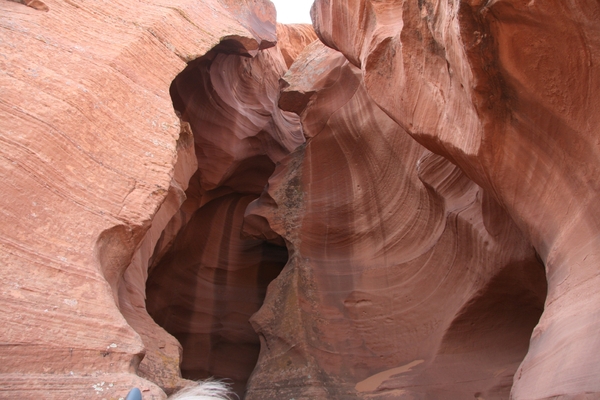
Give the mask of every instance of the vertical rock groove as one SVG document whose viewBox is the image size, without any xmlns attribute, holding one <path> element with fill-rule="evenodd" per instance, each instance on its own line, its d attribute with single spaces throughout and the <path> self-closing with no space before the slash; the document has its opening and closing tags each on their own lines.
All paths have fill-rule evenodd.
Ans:
<svg viewBox="0 0 600 400">
<path fill-rule="evenodd" d="M 232 379 L 239 393 L 243 394 L 245 382 L 254 368 L 259 353 L 259 341 L 248 320 L 262 305 L 267 286 L 279 273 L 288 259 L 285 247 L 275 246 L 260 240 L 241 237 L 244 212 L 247 206 L 257 196 L 232 193 L 213 200 L 196 211 L 177 237 L 172 247 L 154 268 L 147 282 L 148 310 L 158 324 L 176 337 L 183 347 L 182 376 L 189 379 L 201 379 L 213 376 Z"/>
</svg>

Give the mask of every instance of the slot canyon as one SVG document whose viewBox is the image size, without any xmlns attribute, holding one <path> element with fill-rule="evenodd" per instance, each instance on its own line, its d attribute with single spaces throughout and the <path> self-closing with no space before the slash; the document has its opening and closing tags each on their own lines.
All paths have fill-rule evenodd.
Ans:
<svg viewBox="0 0 600 400">
<path fill-rule="evenodd" d="M 0 0 L 0 240 L 1 304 L 0 399 L 124 399 L 131 388 L 140 388 L 144 400 L 162 400 L 199 379 L 226 379 L 241 400 L 344 399 L 500 400 L 599 399 L 600 395 L 600 183 L 600 3 L 594 0 L 540 1 L 502 0 L 315 0 L 311 10 L 312 24 L 279 24 L 270 0 L 144 0 L 120 3 L 92 0 Z"/>
</svg>

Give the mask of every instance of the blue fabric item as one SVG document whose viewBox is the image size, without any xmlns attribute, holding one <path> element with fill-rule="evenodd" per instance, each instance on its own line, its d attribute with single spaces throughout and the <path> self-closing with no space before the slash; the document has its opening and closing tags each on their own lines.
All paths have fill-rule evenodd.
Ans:
<svg viewBox="0 0 600 400">
<path fill-rule="evenodd" d="M 138 388 L 135 388 L 131 389 L 127 396 L 125 400 L 142 400 L 142 396 L 141 392 Z"/>
</svg>

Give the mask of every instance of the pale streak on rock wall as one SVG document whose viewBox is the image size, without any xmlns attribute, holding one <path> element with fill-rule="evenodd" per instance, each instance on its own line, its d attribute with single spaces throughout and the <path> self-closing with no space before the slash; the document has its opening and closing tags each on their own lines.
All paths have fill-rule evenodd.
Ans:
<svg viewBox="0 0 600 400">
<path fill-rule="evenodd" d="M 34 396 L 61 399 L 73 397 L 124 396 L 133 384 L 142 388 L 145 398 L 164 398 L 164 393 L 154 384 L 135 376 L 150 329 L 157 342 L 166 341 L 170 347 L 168 364 L 177 364 L 177 345 L 145 316 L 143 300 L 145 266 L 159 227 L 180 204 L 194 162 L 190 157 L 190 147 L 180 135 L 181 123 L 174 113 L 169 92 L 171 82 L 190 60 L 200 57 L 223 40 L 236 40 L 250 55 L 275 43 L 274 7 L 268 1 L 154 2 L 117 3 L 89 1 L 69 2 L 46 1 L 50 11 L 41 12 L 14 2 L 0 2 L 0 125 L 0 165 L 4 184 L 0 200 L 0 259 L 2 279 L 2 339 L 0 378 L 4 396 L 26 398 Z M 170 376 L 156 382 L 167 387 L 177 384 L 177 376 Z M 156 371 L 146 368 L 146 373 L 156 378 Z"/>
<path fill-rule="evenodd" d="M 259 339 L 247 320 L 262 306 L 267 286 L 279 273 L 287 260 L 286 248 L 269 244 L 259 240 L 241 236 L 244 212 L 248 204 L 255 199 L 257 195 L 232 193 L 214 199 L 196 211 L 177 237 L 172 247 L 150 274 L 147 288 L 148 310 L 156 322 L 177 338 L 183 347 L 182 374 L 189 379 L 205 379 L 213 376 L 230 380 L 239 394 L 243 395 L 246 383 L 255 366 L 259 351 Z"/>
<path fill-rule="evenodd" d="M 260 198 L 247 209 L 247 220 L 266 219 L 270 227 L 287 241 L 291 259 L 279 277 L 271 285 L 264 305 L 251 321 L 261 337 L 261 356 L 249 384 L 247 399 L 310 398 L 396 398 L 401 395 L 441 399 L 467 398 L 478 392 L 485 398 L 508 395 L 513 374 L 526 352 L 529 336 L 540 315 L 545 294 L 543 271 L 530 245 L 498 204 L 450 162 L 422 147 L 371 101 L 363 85 L 361 72 L 340 54 L 315 42 L 303 52 L 284 78 L 288 86 L 281 95 L 280 106 L 299 112 L 308 141 L 279 164 Z M 404 365 L 414 366 L 400 375 L 394 370 Z"/>
<path fill-rule="evenodd" d="M 570 398 L 577 396 L 597 396 L 600 391 L 597 375 L 598 331 L 600 323 L 597 307 L 600 301 L 597 249 L 599 245 L 600 209 L 597 205 L 600 150 L 597 135 L 600 125 L 600 101 L 594 94 L 600 91 L 600 5 L 593 1 L 535 2 L 504 0 L 487 2 L 469 1 L 442 2 L 317 0 L 312 12 L 318 34 L 328 45 L 338 49 L 362 69 L 368 93 L 392 118 L 420 143 L 455 162 L 465 173 L 491 193 L 508 212 L 536 249 L 545 264 L 549 288 L 544 313 L 533 334 L 529 351 L 516 377 L 512 394 L 515 399 Z"/>
</svg>

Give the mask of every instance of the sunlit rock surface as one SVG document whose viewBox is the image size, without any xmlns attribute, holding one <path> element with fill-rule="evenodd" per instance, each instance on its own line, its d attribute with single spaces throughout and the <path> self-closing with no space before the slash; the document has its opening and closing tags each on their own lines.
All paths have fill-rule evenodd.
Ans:
<svg viewBox="0 0 600 400">
<path fill-rule="evenodd" d="M 287 67 L 289 68 L 296 59 L 301 51 L 308 45 L 318 39 L 315 32 L 311 25 L 305 24 L 277 24 L 277 36 L 278 46 L 284 58 Z"/>
<path fill-rule="evenodd" d="M 478 392 L 483 398 L 508 397 L 514 372 L 525 355 L 532 330 L 541 313 L 545 296 L 544 267 L 536 260 L 533 249 L 498 204 L 450 162 L 424 149 L 372 102 L 362 83 L 362 73 L 339 53 L 316 43 L 308 47 L 284 77 L 288 84 L 279 103 L 300 113 L 308 142 L 279 164 L 260 199 L 248 208 L 247 217 L 261 216 L 289 244 L 291 260 L 271 286 L 263 308 L 251 319 L 263 341 L 259 362 L 251 380 L 247 399 L 273 399 L 298 396 L 302 398 L 426 398 L 449 399 L 468 398 Z"/>
<path fill-rule="evenodd" d="M 311 14 L 318 34 L 328 45 L 338 49 L 362 70 L 367 91 L 378 105 L 421 144 L 453 161 L 470 177 L 496 198 L 536 249 L 545 265 L 548 283 L 548 294 L 543 315 L 533 334 L 530 349 L 516 377 L 512 394 L 515 399 L 569 398 L 596 398 L 600 392 L 600 381 L 597 374 L 599 344 L 596 333 L 600 328 L 600 319 L 597 311 L 600 300 L 598 267 L 600 260 L 596 250 L 600 244 L 600 208 L 597 203 L 600 149 L 597 137 L 600 125 L 600 101 L 596 95 L 600 88 L 600 6 L 597 2 L 571 1 L 526 2 L 507 0 L 480 2 L 393 1 L 389 2 L 317 0 Z"/>
</svg>

